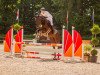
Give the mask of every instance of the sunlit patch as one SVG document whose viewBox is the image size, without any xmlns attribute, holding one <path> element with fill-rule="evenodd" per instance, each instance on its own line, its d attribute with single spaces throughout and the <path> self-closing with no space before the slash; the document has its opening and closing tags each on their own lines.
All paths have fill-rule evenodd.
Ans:
<svg viewBox="0 0 100 75">
<path fill-rule="evenodd" d="M 42 27 L 42 24 L 38 25 L 41 27 Z"/>
</svg>

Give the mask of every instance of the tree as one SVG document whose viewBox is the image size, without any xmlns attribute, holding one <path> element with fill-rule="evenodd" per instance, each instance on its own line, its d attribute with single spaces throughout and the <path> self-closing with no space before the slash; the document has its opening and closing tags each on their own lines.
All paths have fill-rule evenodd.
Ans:
<svg viewBox="0 0 100 75">
<path fill-rule="evenodd" d="M 93 35 L 92 40 L 91 40 L 94 47 L 95 49 L 95 46 L 99 44 L 99 40 L 97 38 L 97 34 L 99 34 L 100 33 L 100 29 L 99 25 L 96 24 L 95 23 L 91 29 L 92 35 Z"/>
<path fill-rule="evenodd" d="M 25 34 L 31 34 L 35 33 L 36 30 L 35 25 L 35 16 L 38 11 L 39 13 L 39 9 L 42 7 L 44 7 L 53 15 L 54 23 L 54 27 L 55 25 L 57 29 L 60 30 L 62 29 L 62 25 L 68 26 L 67 25 L 66 20 L 67 12 L 68 10 L 69 14 L 69 22 L 68 20 L 69 24 L 68 23 L 69 27 L 69 31 L 71 31 L 71 26 L 74 25 L 77 31 L 78 30 L 82 36 L 90 36 L 91 34 L 91 32 L 89 30 L 92 26 L 93 25 L 91 17 L 93 12 L 93 8 L 94 10 L 95 16 L 94 14 L 95 22 L 96 23 L 99 25 L 100 25 L 100 21 L 99 16 L 100 9 L 99 9 L 100 7 L 99 0 L 0 0 L 0 17 L 2 21 L 1 26 L 5 26 L 4 27 L 3 31 L 6 32 L 11 25 L 17 22 L 16 19 L 16 12 L 18 8 L 19 10 L 20 15 L 19 19 L 19 23 L 21 23 L 21 25 L 24 25 L 24 30 Z"/>
</svg>

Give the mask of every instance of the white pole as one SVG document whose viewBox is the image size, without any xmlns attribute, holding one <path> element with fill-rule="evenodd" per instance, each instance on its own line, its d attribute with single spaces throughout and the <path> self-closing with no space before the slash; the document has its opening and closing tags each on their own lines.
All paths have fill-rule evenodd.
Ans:
<svg viewBox="0 0 100 75">
<path fill-rule="evenodd" d="M 93 21 L 93 26 L 94 24 L 94 8 L 93 11 L 93 15 L 92 13 Z"/>
<path fill-rule="evenodd" d="M 72 26 L 72 61 L 74 61 L 74 49 L 75 51 L 74 42 L 74 26 Z"/>
<path fill-rule="evenodd" d="M 83 51 L 84 49 L 84 44 L 82 42 L 82 62 L 84 59 Z"/>
<path fill-rule="evenodd" d="M 65 60 L 64 53 L 64 30 L 65 26 L 63 24 L 62 33 L 62 60 Z"/>
<path fill-rule="evenodd" d="M 67 31 L 68 29 L 68 10 L 67 12 Z"/>
<path fill-rule="evenodd" d="M 12 29 L 11 32 L 12 30 L 11 35 L 11 49 L 10 52 L 11 50 L 11 55 L 13 55 L 13 28 L 10 29 Z"/>
<path fill-rule="evenodd" d="M 23 42 L 23 36 L 24 32 L 22 27 L 22 39 L 21 37 L 22 41 L 20 42 Z M 22 54 L 23 48 L 23 44 L 21 44 L 21 56 Z"/>
</svg>

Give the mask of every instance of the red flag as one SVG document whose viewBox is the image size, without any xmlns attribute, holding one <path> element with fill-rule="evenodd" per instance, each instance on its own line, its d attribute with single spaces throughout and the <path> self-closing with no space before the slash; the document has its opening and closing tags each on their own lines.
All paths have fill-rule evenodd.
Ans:
<svg viewBox="0 0 100 75">
<path fill-rule="evenodd" d="M 22 29 L 18 31 L 15 38 L 15 53 L 21 53 L 22 49 L 23 37 L 23 29 Z"/>
<path fill-rule="evenodd" d="M 70 34 L 67 30 L 64 30 L 64 55 L 70 57 L 72 56 L 72 38 Z"/>
<path fill-rule="evenodd" d="M 79 47 L 82 43 L 82 39 L 79 33 L 75 30 L 74 31 L 74 38 L 75 50 L 74 52 L 76 52 Z"/>
<path fill-rule="evenodd" d="M 12 30 L 13 32 L 12 27 L 7 33 L 5 37 L 4 48 L 5 53 L 6 52 L 10 52 L 11 50 L 12 37 Z"/>
<path fill-rule="evenodd" d="M 22 38 L 23 32 L 22 34 L 22 30 L 23 29 L 19 30 L 17 34 L 16 33 L 15 41 L 18 42 L 22 42 Z M 19 48 L 21 48 L 21 44 L 18 44 Z"/>
<path fill-rule="evenodd" d="M 82 39 L 80 34 L 75 30 L 74 31 L 74 48 L 75 46 L 74 52 L 74 56 L 82 57 Z"/>
</svg>

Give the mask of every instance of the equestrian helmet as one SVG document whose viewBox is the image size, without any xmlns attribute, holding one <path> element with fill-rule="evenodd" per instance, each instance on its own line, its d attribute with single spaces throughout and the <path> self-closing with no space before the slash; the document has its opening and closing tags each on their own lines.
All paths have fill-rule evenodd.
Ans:
<svg viewBox="0 0 100 75">
<path fill-rule="evenodd" d="M 43 7 L 39 10 L 45 10 L 45 8 Z"/>
</svg>

